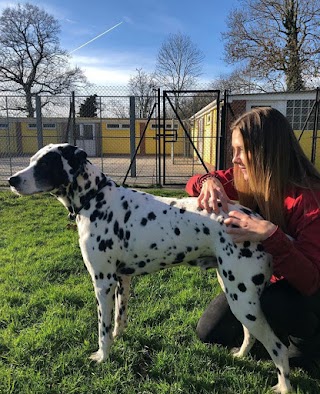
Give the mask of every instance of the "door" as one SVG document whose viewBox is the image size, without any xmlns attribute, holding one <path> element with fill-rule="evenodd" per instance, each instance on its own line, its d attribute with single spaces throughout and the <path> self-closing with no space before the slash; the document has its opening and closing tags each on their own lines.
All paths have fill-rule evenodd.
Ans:
<svg viewBox="0 0 320 394">
<path fill-rule="evenodd" d="M 76 145 L 80 148 L 86 151 L 86 153 L 90 156 L 96 156 L 96 139 L 95 124 L 89 124 L 79 123 L 81 124 L 77 124 L 77 134 Z"/>
</svg>

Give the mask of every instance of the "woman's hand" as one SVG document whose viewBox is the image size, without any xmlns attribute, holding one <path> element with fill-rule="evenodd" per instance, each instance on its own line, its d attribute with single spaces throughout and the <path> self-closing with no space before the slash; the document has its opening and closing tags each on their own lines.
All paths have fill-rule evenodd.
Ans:
<svg viewBox="0 0 320 394">
<path fill-rule="evenodd" d="M 249 241 L 258 242 L 266 240 L 269 237 L 277 230 L 277 226 L 269 221 L 265 220 L 236 211 L 229 211 L 229 217 L 224 220 L 224 223 L 228 226 L 226 232 L 232 236 L 234 242 L 238 243 L 239 242 Z"/>
<path fill-rule="evenodd" d="M 230 201 L 220 181 L 216 178 L 212 177 L 213 178 L 207 178 L 203 184 L 201 190 L 200 194 L 197 199 L 198 201 L 198 206 L 203 209 L 205 209 L 209 212 L 213 212 L 218 214 L 220 210 L 218 203 L 220 201 L 223 211 L 228 212 L 228 202 Z"/>
</svg>

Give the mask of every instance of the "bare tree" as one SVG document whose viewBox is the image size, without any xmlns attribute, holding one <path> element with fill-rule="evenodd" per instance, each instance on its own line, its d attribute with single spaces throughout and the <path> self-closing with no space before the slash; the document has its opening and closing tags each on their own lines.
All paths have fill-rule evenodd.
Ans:
<svg viewBox="0 0 320 394">
<path fill-rule="evenodd" d="M 22 109 L 26 112 L 29 117 L 33 117 L 35 110 L 32 98 L 35 94 L 54 95 L 70 92 L 79 83 L 84 83 L 86 80 L 80 68 L 72 68 L 68 65 L 68 53 L 60 48 L 58 36 L 60 32 L 60 27 L 57 21 L 43 10 L 36 6 L 26 3 L 4 9 L 0 18 L 0 91 L 23 93 L 25 97 L 25 105 Z M 49 102 L 43 99 L 42 106 Z"/>
<path fill-rule="evenodd" d="M 230 63 L 239 62 L 245 65 L 245 69 L 250 69 L 252 74 L 257 78 L 270 81 L 283 80 L 288 91 L 302 90 L 306 85 L 307 80 L 319 76 L 320 66 L 320 11 L 319 0 L 239 0 L 241 8 L 233 10 L 229 16 L 227 23 L 228 29 L 222 36 L 226 42 L 225 49 L 225 60 Z"/>
<path fill-rule="evenodd" d="M 136 69 L 136 74 L 130 78 L 129 83 L 129 90 L 130 94 L 136 97 L 137 108 L 138 112 L 137 116 L 141 118 L 148 118 L 150 114 L 154 100 L 156 86 L 156 82 L 154 74 L 150 74 L 146 72 L 141 68 Z"/>
<path fill-rule="evenodd" d="M 280 79 L 266 78 L 261 79 L 261 78 L 256 77 L 255 73 L 248 69 L 239 67 L 230 73 L 221 75 L 212 82 L 210 86 L 213 89 L 217 89 L 222 91 L 227 90 L 233 94 L 241 94 L 260 93 L 264 93 L 272 91 L 282 91 L 286 89 L 284 82 Z"/>
<path fill-rule="evenodd" d="M 159 51 L 157 58 L 155 75 L 161 86 L 167 89 L 176 90 L 189 89 L 194 86 L 197 78 L 201 75 L 202 65 L 204 55 L 191 40 L 189 36 L 183 35 L 180 33 L 169 35 L 168 39 L 163 43 Z"/>
</svg>

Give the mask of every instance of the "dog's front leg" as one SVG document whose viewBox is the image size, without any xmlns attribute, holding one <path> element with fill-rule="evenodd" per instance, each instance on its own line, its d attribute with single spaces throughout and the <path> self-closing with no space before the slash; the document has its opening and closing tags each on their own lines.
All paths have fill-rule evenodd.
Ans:
<svg viewBox="0 0 320 394">
<path fill-rule="evenodd" d="M 113 338 L 119 337 L 123 332 L 126 327 L 127 323 L 127 309 L 128 301 L 130 290 L 131 276 L 120 276 L 118 282 L 117 287 L 115 293 L 115 322 L 113 334 Z"/>
<path fill-rule="evenodd" d="M 99 344 L 99 350 L 91 355 L 90 359 L 91 359 L 99 363 L 103 361 L 108 357 L 110 349 L 112 342 L 112 318 L 114 302 L 114 292 L 116 285 L 117 281 L 113 275 L 100 273 L 96 275 L 93 281 L 96 296 L 98 312 L 98 322 Z"/>
</svg>

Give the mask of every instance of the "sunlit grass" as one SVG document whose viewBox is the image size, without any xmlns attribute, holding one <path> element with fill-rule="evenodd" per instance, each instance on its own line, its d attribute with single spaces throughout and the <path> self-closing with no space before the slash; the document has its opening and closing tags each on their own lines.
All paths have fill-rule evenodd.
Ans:
<svg viewBox="0 0 320 394">
<path fill-rule="evenodd" d="M 18 197 L 8 192 L 1 192 L 0 198 L 0 393 L 35 394 L 91 394 L 95 393 L 120 394 L 169 394 L 214 394 L 271 393 L 270 387 L 277 381 L 274 365 L 270 362 L 257 362 L 249 357 L 243 360 L 234 360 L 225 349 L 202 344 L 196 337 L 195 328 L 199 317 L 211 298 L 220 291 L 214 272 L 204 273 L 197 269 L 177 268 L 146 276 L 134 278 L 129 305 L 129 325 L 123 337 L 113 344 L 109 362 L 98 365 L 89 360 L 89 355 L 97 349 L 97 322 L 95 298 L 90 278 L 83 264 L 76 231 L 68 229 L 67 211 L 51 196 Z M 311 379 L 304 372 L 295 370 L 291 374 L 291 380 L 298 393 L 319 393 L 320 379 Z M 180 195 L 184 193 L 160 190 L 157 194 Z"/>
</svg>

